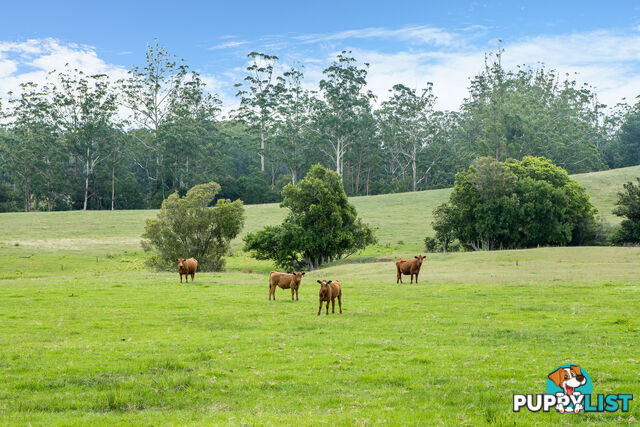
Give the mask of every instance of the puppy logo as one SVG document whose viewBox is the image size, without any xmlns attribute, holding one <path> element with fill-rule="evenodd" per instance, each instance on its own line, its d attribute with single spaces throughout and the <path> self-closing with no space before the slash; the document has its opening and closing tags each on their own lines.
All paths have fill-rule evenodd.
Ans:
<svg viewBox="0 0 640 427">
<path fill-rule="evenodd" d="M 546 393 L 530 394 L 513 394 L 513 411 L 517 413 L 524 409 L 534 412 L 549 412 L 554 410 L 560 413 L 589 413 L 618 412 L 629 412 L 630 403 L 633 399 L 633 395 L 629 393 L 617 394 L 593 394 L 593 383 L 589 374 L 580 366 L 572 364 L 566 364 L 558 367 L 546 376 Z"/>
<path fill-rule="evenodd" d="M 584 408 L 583 395 L 591 395 L 592 391 L 592 383 L 588 373 L 579 366 L 575 365 L 562 365 L 548 375 L 546 390 L 547 394 L 565 395 L 567 399 L 560 399 L 560 401 L 555 407 L 556 411 L 561 413 L 570 412 L 577 413 L 584 412 Z"/>
</svg>

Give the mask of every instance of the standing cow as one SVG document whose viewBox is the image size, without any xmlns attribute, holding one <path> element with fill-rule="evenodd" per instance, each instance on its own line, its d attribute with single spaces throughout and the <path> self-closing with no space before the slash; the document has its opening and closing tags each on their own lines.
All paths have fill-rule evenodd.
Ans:
<svg viewBox="0 0 640 427">
<path fill-rule="evenodd" d="M 284 273 L 272 271 L 269 277 L 269 299 L 270 301 L 273 294 L 273 300 L 275 300 L 275 290 L 277 286 L 283 289 L 291 289 L 291 297 L 294 301 L 294 291 L 295 293 L 295 300 L 298 300 L 298 291 L 302 277 L 306 273 L 302 272 L 288 273 Z"/>
<path fill-rule="evenodd" d="M 178 270 L 180 277 L 180 281 L 182 284 L 182 277 L 184 273 L 187 284 L 188 282 L 188 277 L 190 274 L 193 282 L 196 271 L 197 270 L 198 262 L 195 258 L 183 259 L 185 258 L 177 258 L 178 266 Z"/>
<path fill-rule="evenodd" d="M 402 283 L 402 275 L 411 275 L 411 283 L 413 283 L 413 277 L 415 274 L 416 283 L 418 283 L 418 276 L 423 260 L 426 259 L 426 256 L 419 255 L 414 257 L 415 258 L 411 260 L 401 259 L 396 260 L 397 274 L 397 283 Z"/>
<path fill-rule="evenodd" d="M 342 294 L 341 289 L 341 283 L 337 280 L 330 281 L 324 280 L 316 280 L 321 286 L 319 292 L 319 306 L 318 315 L 320 315 L 322 307 L 324 301 L 326 301 L 326 313 L 328 316 L 329 303 L 331 300 L 332 308 L 332 314 L 336 313 L 335 312 L 335 298 L 338 298 L 339 310 L 340 314 L 342 314 L 341 305 L 341 298 Z"/>
</svg>

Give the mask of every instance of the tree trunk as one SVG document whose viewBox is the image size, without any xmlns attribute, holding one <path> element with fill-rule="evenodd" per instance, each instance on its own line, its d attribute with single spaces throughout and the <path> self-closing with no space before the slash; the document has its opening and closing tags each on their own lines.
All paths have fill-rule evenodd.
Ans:
<svg viewBox="0 0 640 427">
<path fill-rule="evenodd" d="M 343 142 L 341 137 L 338 137 L 336 143 L 336 171 L 340 176 L 342 181 L 342 152 Z"/>
<path fill-rule="evenodd" d="M 115 210 L 115 168 L 116 167 L 112 166 L 112 175 L 111 202 L 111 210 Z"/>
<path fill-rule="evenodd" d="M 26 176 L 25 181 L 25 212 L 31 212 L 31 203 L 30 182 L 30 178 Z"/>
<path fill-rule="evenodd" d="M 275 168 L 273 164 L 272 163 L 271 170 L 271 188 L 274 189 L 275 187 Z"/>
<path fill-rule="evenodd" d="M 264 134 L 261 130 L 260 136 L 261 140 L 261 151 L 259 155 L 260 159 L 261 167 L 261 171 L 264 172 L 265 170 L 264 152 L 265 144 L 264 138 Z"/>
<path fill-rule="evenodd" d="M 85 183 L 84 202 L 83 210 L 87 210 L 88 199 L 89 179 L 89 154 L 90 152 L 88 148 L 87 152 L 86 167 Z"/>
<path fill-rule="evenodd" d="M 366 188 L 366 194 L 368 197 L 369 193 L 369 189 L 370 175 L 370 170 L 371 169 L 367 170 Z"/>
<path fill-rule="evenodd" d="M 416 150 L 414 146 L 414 149 L 412 153 L 412 174 L 413 192 L 417 191 L 417 175 L 416 154 Z"/>
</svg>

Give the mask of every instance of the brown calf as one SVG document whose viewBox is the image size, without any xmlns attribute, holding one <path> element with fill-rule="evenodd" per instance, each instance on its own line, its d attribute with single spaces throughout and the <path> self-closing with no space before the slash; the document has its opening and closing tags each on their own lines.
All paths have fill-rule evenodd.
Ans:
<svg viewBox="0 0 640 427">
<path fill-rule="evenodd" d="M 413 260 L 398 259 L 396 262 L 397 272 L 397 283 L 402 283 L 402 275 L 411 275 L 411 283 L 413 283 L 413 277 L 415 274 L 416 283 L 418 283 L 418 276 L 423 260 L 426 259 L 426 256 L 419 255 L 415 256 Z"/>
<path fill-rule="evenodd" d="M 295 293 L 295 300 L 298 300 L 298 291 L 302 277 L 306 273 L 302 272 L 288 273 L 284 273 L 272 271 L 269 277 L 269 299 L 270 301 L 273 294 L 273 300 L 275 300 L 275 290 L 277 286 L 283 289 L 291 289 L 291 297 L 294 301 L 294 291 Z"/>
<path fill-rule="evenodd" d="M 178 266 L 178 270 L 180 277 L 180 281 L 182 284 L 182 276 L 184 273 L 187 284 L 188 282 L 188 277 L 190 274 L 193 282 L 196 271 L 197 270 L 198 262 L 195 258 L 183 259 L 185 258 L 177 258 Z"/>
<path fill-rule="evenodd" d="M 342 315 L 341 304 L 341 297 L 342 295 L 340 282 L 337 280 L 330 281 L 322 280 L 316 280 L 321 286 L 319 292 L 319 306 L 318 315 L 320 315 L 322 307 L 324 301 L 326 301 L 326 313 L 328 316 L 329 302 L 331 300 L 332 308 L 332 313 L 335 313 L 335 299 L 337 296 L 339 307 L 339 311 Z"/>
</svg>

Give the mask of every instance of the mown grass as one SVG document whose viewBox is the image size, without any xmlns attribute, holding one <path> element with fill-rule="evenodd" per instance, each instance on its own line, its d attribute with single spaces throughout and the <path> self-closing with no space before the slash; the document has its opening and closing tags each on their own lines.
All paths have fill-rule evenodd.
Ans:
<svg viewBox="0 0 640 427">
<path fill-rule="evenodd" d="M 377 227 L 380 244 L 357 257 L 358 263 L 336 265 L 304 276 L 298 302 L 291 302 L 287 291 L 277 290 L 277 301 L 267 301 L 269 262 L 257 262 L 240 251 L 238 239 L 226 273 L 198 273 L 195 283 L 179 285 L 177 273 L 147 272 L 138 243 L 144 222 L 155 211 L 0 214 L 0 372 L 0 416 L 4 423 L 52 425 L 170 424 L 374 424 L 449 425 L 585 423 L 632 423 L 640 418 L 637 402 L 632 401 L 630 413 L 567 415 L 511 412 L 513 393 L 543 393 L 547 374 L 561 363 L 578 363 L 590 373 L 597 393 L 640 393 L 640 337 L 638 272 L 640 248 L 543 248 L 529 250 L 429 255 L 417 284 L 395 285 L 395 264 L 381 261 L 420 252 L 423 236 L 429 232 L 431 209 L 447 198 L 447 189 L 428 192 L 353 199 L 362 217 Z M 343 315 L 316 316 L 318 278 L 339 278 L 344 288 Z M 281 220 L 284 214 L 276 205 L 247 206 L 247 232 Z M 600 184 L 590 176 L 589 191 L 602 196 L 605 188 L 619 188 L 611 176 L 621 171 L 601 172 L 609 184 Z M 608 199 L 598 196 L 596 205 Z"/>
</svg>

